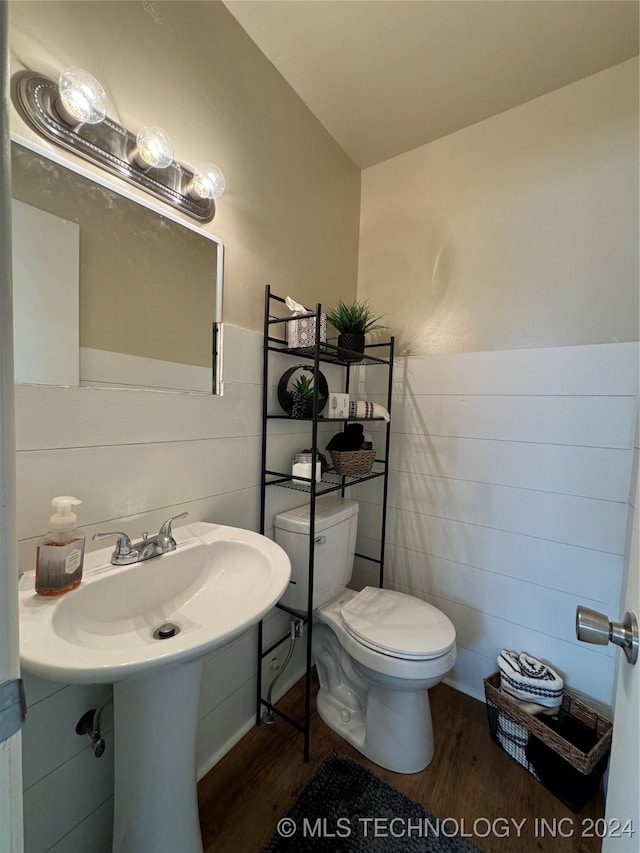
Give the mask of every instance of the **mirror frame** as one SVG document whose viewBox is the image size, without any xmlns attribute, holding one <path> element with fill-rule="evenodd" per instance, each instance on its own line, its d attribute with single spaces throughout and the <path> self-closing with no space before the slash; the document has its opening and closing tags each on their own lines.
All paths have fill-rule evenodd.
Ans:
<svg viewBox="0 0 640 853">
<path fill-rule="evenodd" d="M 151 197 L 144 196 L 132 190 L 128 185 L 109 174 L 98 173 L 79 161 L 70 159 L 51 146 L 38 140 L 29 138 L 12 131 L 10 135 L 10 140 L 38 155 L 126 198 L 176 223 L 209 239 L 217 244 L 214 337 L 214 350 L 212 354 L 212 395 L 223 395 L 223 332 L 224 244 L 220 238 L 203 229 L 202 224 L 190 221 Z M 199 391 L 193 391 L 157 388 L 153 391 L 176 394 L 203 394 Z M 115 386 L 104 390 L 141 390 Z"/>
</svg>

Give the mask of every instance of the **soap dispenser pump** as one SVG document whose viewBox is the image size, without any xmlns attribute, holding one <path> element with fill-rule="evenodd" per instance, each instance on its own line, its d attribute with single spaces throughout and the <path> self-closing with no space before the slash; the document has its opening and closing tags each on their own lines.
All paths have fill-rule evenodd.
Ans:
<svg viewBox="0 0 640 853">
<path fill-rule="evenodd" d="M 82 503 L 73 496 L 60 496 L 52 499 L 52 506 L 57 509 L 50 519 L 48 532 L 39 541 L 37 550 L 35 588 L 38 594 L 46 596 L 56 596 L 73 589 L 79 585 L 82 579 L 85 538 L 85 534 L 77 526 L 77 517 L 71 508 Z"/>
</svg>

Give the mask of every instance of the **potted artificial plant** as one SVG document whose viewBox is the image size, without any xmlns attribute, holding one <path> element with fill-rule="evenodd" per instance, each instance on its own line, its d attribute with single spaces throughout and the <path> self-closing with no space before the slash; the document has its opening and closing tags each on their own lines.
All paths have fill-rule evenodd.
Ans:
<svg viewBox="0 0 640 853">
<path fill-rule="evenodd" d="M 297 365 L 288 369 L 280 378 L 277 389 L 278 403 L 291 418 L 311 418 L 314 414 L 313 404 L 314 400 L 314 386 L 315 372 L 313 367 L 302 365 Z M 318 416 L 327 402 L 329 394 L 327 382 L 322 372 L 318 370 L 318 390 L 317 401 L 318 407 L 317 411 Z"/>
<path fill-rule="evenodd" d="M 304 374 L 297 378 L 290 393 L 291 395 L 292 405 L 291 418 L 306 418 L 310 417 L 312 413 L 313 395 L 313 380 Z"/>
<path fill-rule="evenodd" d="M 338 343 L 339 355 L 346 359 L 353 360 L 361 360 L 352 353 L 364 353 L 365 339 L 365 333 L 384 328 L 378 321 L 381 317 L 375 315 L 368 301 L 356 301 L 348 304 L 340 300 L 331 310 L 327 311 L 327 319 L 338 333 Z"/>
</svg>

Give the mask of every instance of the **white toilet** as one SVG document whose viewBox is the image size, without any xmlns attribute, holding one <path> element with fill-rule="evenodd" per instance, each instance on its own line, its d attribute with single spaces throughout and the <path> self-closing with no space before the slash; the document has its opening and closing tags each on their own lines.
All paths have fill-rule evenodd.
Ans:
<svg viewBox="0 0 640 853">
<path fill-rule="evenodd" d="M 455 628 L 449 619 L 434 606 L 404 593 L 369 587 L 357 593 L 345 588 L 352 575 L 359 505 L 356 501 L 330 496 L 317 499 L 315 520 L 313 656 L 320 684 L 316 708 L 324 722 L 372 761 L 395 772 L 414 773 L 426 768 L 434 753 L 434 744 L 428 691 L 450 671 L 456 661 Z M 293 609 L 306 612 L 308 600 L 309 536 L 310 505 L 305 505 L 274 516 L 275 540 L 287 552 L 292 564 L 291 582 L 280 602 Z"/>
</svg>

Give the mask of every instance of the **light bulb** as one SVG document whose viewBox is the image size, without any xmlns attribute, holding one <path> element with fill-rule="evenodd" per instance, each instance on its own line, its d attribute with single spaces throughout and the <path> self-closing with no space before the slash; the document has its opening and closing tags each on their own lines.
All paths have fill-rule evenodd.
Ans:
<svg viewBox="0 0 640 853">
<path fill-rule="evenodd" d="M 58 88 L 60 96 L 59 104 L 62 108 L 59 112 L 64 121 L 72 125 L 88 123 L 93 124 L 99 123 L 105 118 L 107 110 L 107 99 L 105 91 L 99 81 L 88 72 L 80 68 L 72 67 L 64 70 L 60 75 L 58 83 Z"/>
<path fill-rule="evenodd" d="M 174 160 L 174 147 L 167 133 L 161 128 L 157 126 L 145 126 L 138 133 L 136 139 L 136 147 L 133 153 L 133 158 L 137 164 L 144 168 L 167 168 Z"/>
<path fill-rule="evenodd" d="M 195 198 L 206 199 L 217 199 L 223 194 L 225 187 L 225 180 L 222 171 L 215 165 L 211 163 L 201 163 L 196 169 L 193 178 L 189 184 L 188 189 L 188 194 Z"/>
</svg>

